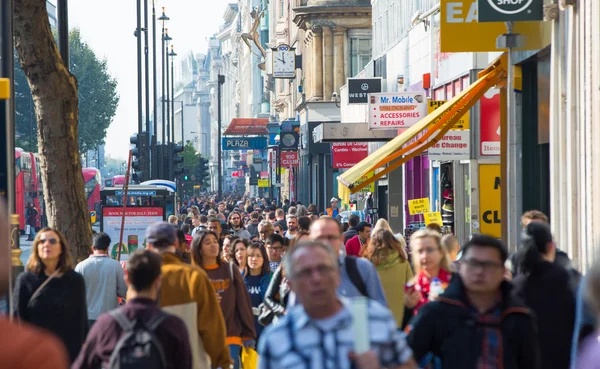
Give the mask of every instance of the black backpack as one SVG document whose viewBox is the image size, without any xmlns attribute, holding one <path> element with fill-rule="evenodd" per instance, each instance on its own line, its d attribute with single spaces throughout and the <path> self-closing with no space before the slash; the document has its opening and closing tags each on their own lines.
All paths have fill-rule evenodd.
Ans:
<svg viewBox="0 0 600 369">
<path fill-rule="evenodd" d="M 362 295 L 366 297 L 369 297 L 367 292 L 366 285 L 359 272 L 357 262 L 357 258 L 352 256 L 346 256 L 344 262 L 347 274 L 350 280 Z"/>
<path fill-rule="evenodd" d="M 107 369 L 164 369 L 167 367 L 164 353 L 162 345 L 154 333 L 156 329 L 164 320 L 169 314 L 159 311 L 146 325 L 139 320 L 130 321 L 124 314 L 121 309 L 116 309 L 108 312 L 117 322 L 123 330 L 123 334 L 117 343 L 110 358 Z"/>
</svg>

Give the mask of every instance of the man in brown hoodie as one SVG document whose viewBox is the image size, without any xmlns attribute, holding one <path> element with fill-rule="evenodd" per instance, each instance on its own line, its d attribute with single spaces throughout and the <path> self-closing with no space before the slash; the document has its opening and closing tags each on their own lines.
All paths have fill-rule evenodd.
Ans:
<svg viewBox="0 0 600 369">
<path fill-rule="evenodd" d="M 185 263 L 175 254 L 177 235 L 175 227 L 165 222 L 152 224 L 146 231 L 146 239 L 149 249 L 161 254 L 162 260 L 162 286 L 159 298 L 160 306 L 165 310 L 182 318 L 189 328 L 193 322 L 197 327 L 197 332 L 190 332 L 190 342 L 195 363 L 194 368 L 210 368 L 206 360 L 208 355 L 213 367 L 230 368 L 233 362 L 230 357 L 228 347 L 226 343 L 226 330 L 225 323 L 221 308 L 217 300 L 215 291 L 205 271 L 198 267 Z M 195 311 L 195 314 L 189 315 L 191 310 Z"/>
</svg>

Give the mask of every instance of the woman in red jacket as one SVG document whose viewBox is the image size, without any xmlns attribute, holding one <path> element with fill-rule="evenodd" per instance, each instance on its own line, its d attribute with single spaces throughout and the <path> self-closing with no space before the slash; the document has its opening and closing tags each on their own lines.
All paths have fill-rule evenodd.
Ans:
<svg viewBox="0 0 600 369">
<path fill-rule="evenodd" d="M 244 281 L 237 266 L 230 262 L 223 261 L 220 254 L 221 250 L 216 233 L 209 231 L 196 233 L 192 243 L 191 251 L 193 263 L 204 269 L 208 275 L 218 295 L 226 324 L 227 334 L 227 343 L 229 347 L 231 356 L 234 361 L 234 368 L 239 369 L 241 365 L 240 360 L 242 346 L 255 347 L 256 334 L 251 300 Z"/>
</svg>

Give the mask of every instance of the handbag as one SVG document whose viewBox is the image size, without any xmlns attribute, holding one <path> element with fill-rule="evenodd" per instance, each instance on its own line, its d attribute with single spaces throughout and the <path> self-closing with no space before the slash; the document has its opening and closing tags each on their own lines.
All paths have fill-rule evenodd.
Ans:
<svg viewBox="0 0 600 369">
<path fill-rule="evenodd" d="M 258 323 L 264 326 L 267 326 L 271 324 L 276 316 L 275 312 L 270 309 L 263 303 L 259 305 L 260 313 L 258 316 Z"/>
<path fill-rule="evenodd" d="M 27 305 L 36 297 L 37 297 L 44 287 L 54 278 L 59 275 L 59 271 L 57 270 L 45 280 L 34 292 L 29 299 L 27 303 Z"/>
<path fill-rule="evenodd" d="M 249 348 L 243 347 L 242 351 L 241 356 L 242 369 L 257 369 L 258 367 L 258 355 L 257 351 L 251 348 Z"/>
</svg>

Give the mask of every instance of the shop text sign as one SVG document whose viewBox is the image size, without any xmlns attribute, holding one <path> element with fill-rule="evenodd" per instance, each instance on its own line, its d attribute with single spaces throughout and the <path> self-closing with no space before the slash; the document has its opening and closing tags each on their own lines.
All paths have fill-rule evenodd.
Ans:
<svg viewBox="0 0 600 369">
<path fill-rule="evenodd" d="M 299 167 L 299 157 L 298 152 L 294 151 L 282 151 L 281 154 L 281 167 L 286 168 L 295 167 Z"/>
<path fill-rule="evenodd" d="M 539 21 L 543 20 L 543 6 L 544 0 L 478 0 L 478 22 L 496 22 L 519 21 Z"/>
<path fill-rule="evenodd" d="M 430 207 L 429 198 L 422 198 L 418 199 L 410 200 L 408 201 L 409 207 L 409 211 L 410 215 L 414 215 L 418 214 L 429 213 L 430 211 Z"/>
<path fill-rule="evenodd" d="M 333 168 L 344 169 L 352 167 L 368 156 L 368 143 L 364 142 L 336 142 L 331 144 L 332 156 L 332 164 Z"/>
<path fill-rule="evenodd" d="M 480 233 L 487 234 L 499 238 L 501 237 L 501 169 L 499 164 L 479 164 L 479 189 L 480 223 Z"/>
<path fill-rule="evenodd" d="M 467 110 L 465 114 L 455 123 L 451 130 L 470 130 L 470 111 Z M 432 113 L 438 108 L 448 101 L 446 100 L 428 100 L 428 114 Z"/>
<path fill-rule="evenodd" d="M 425 222 L 426 225 L 433 224 L 437 224 L 443 227 L 443 223 L 442 219 L 441 214 L 440 212 L 425 212 L 427 213 L 423 213 Z"/>
<path fill-rule="evenodd" d="M 374 93 L 380 93 L 382 90 L 382 78 L 369 78 L 365 79 L 361 78 L 348 78 L 348 104 L 364 104 L 368 103 L 368 95 Z"/>
<path fill-rule="evenodd" d="M 258 179 L 258 187 L 261 188 L 268 188 L 269 186 L 269 180 L 267 179 Z"/>
<path fill-rule="evenodd" d="M 369 129 L 377 129 L 381 130 L 392 129 L 407 128 L 417 123 L 427 115 L 427 102 L 425 92 L 397 92 L 393 93 L 369 94 Z"/>
<path fill-rule="evenodd" d="M 374 171 L 370 171 L 358 179 L 355 183 L 356 187 L 357 186 L 368 180 L 374 176 Z M 369 192 L 373 193 L 375 190 L 375 184 L 376 183 L 372 182 L 358 192 L 360 192 L 364 193 Z"/>
<path fill-rule="evenodd" d="M 259 137 L 237 138 L 227 138 L 223 137 L 222 140 L 222 150 L 261 150 L 267 148 L 267 137 Z"/>
<path fill-rule="evenodd" d="M 468 160 L 470 157 L 470 131 L 450 131 L 442 137 L 443 138 L 428 149 L 428 155 L 430 160 L 437 160 L 441 161 L 452 160 Z"/>
</svg>

